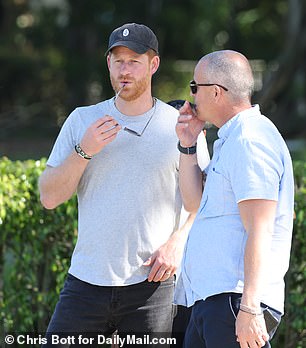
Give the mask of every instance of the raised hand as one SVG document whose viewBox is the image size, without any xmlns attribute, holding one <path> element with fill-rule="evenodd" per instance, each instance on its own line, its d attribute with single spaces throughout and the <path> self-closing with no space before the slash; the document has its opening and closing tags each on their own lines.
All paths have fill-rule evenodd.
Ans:
<svg viewBox="0 0 306 348">
<path fill-rule="evenodd" d="M 121 127 L 118 123 L 112 116 L 107 115 L 100 118 L 91 125 L 89 127 L 86 131 L 81 141 L 80 146 L 87 154 L 92 156 L 101 151 L 104 147 L 115 139 L 117 135 L 121 128 Z"/>
<path fill-rule="evenodd" d="M 205 122 L 198 119 L 196 115 L 196 111 L 191 107 L 189 102 L 187 100 L 179 111 L 181 115 L 178 117 L 178 121 L 176 125 L 176 132 L 182 146 L 186 147 L 194 146 L 197 140 L 198 136 L 204 127 Z"/>
</svg>

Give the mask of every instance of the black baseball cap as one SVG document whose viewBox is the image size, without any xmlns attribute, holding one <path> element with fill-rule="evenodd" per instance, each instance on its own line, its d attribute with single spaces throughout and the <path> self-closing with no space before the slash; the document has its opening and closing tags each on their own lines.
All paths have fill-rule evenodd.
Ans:
<svg viewBox="0 0 306 348">
<path fill-rule="evenodd" d="M 118 46 L 124 46 L 130 49 L 139 54 L 144 54 L 150 49 L 154 50 L 158 55 L 158 41 L 155 34 L 151 29 L 146 26 L 142 24 L 131 23 L 127 23 L 116 29 L 110 34 L 108 48 L 105 55 L 112 49 Z"/>
</svg>

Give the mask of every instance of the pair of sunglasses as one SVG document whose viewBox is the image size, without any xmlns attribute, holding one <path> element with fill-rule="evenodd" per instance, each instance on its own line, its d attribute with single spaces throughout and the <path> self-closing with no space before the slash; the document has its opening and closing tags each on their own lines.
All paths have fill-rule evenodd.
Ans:
<svg viewBox="0 0 306 348">
<path fill-rule="evenodd" d="M 167 102 L 167 104 L 168 104 L 177 109 L 178 110 L 183 106 L 186 100 L 178 99 L 174 100 L 172 100 Z M 193 110 L 196 111 L 196 105 L 190 102 L 189 103 L 190 105 Z"/>
<path fill-rule="evenodd" d="M 228 91 L 229 90 L 225 87 L 219 84 L 213 83 L 200 84 L 196 83 L 193 79 L 189 84 L 190 88 L 192 94 L 196 94 L 198 90 L 198 87 L 205 86 L 213 86 L 215 85 L 225 90 L 226 91 Z"/>
<path fill-rule="evenodd" d="M 124 127 L 123 130 L 131 134 L 136 136 L 141 137 L 146 129 L 150 123 L 155 113 L 156 109 L 157 99 L 155 98 L 153 98 L 153 109 L 152 113 L 144 127 L 140 133 L 134 130 L 127 127 Z"/>
</svg>

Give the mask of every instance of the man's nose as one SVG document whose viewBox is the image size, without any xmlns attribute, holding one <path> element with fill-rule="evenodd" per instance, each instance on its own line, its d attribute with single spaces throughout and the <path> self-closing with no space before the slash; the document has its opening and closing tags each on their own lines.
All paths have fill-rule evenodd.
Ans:
<svg viewBox="0 0 306 348">
<path fill-rule="evenodd" d="M 126 75 L 130 73 L 130 68 L 128 62 L 123 62 L 120 67 L 120 72 L 122 75 Z"/>
</svg>

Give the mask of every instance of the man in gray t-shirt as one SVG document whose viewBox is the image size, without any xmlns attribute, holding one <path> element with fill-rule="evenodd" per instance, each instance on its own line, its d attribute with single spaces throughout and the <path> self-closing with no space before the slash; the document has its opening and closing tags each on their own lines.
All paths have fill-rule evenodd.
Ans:
<svg viewBox="0 0 306 348">
<path fill-rule="evenodd" d="M 52 209 L 70 198 L 76 191 L 78 198 L 78 238 L 65 284 L 47 331 L 48 343 L 44 346 L 51 346 L 52 333 L 68 332 L 78 334 L 83 332 L 110 335 L 117 329 L 118 334 L 124 333 L 161 334 L 165 337 L 171 333 L 174 278 L 184 240 L 183 232 L 190 227 L 191 218 L 182 229 L 178 229 L 181 201 L 178 186 L 178 167 L 179 155 L 175 130 L 178 113 L 174 108 L 151 96 L 151 78 L 159 67 L 158 44 L 155 34 L 147 27 L 133 23 L 124 25 L 111 33 L 107 55 L 107 61 L 112 85 L 116 93 L 115 97 L 92 106 L 76 108 L 69 116 L 64 124 L 56 141 L 39 184 L 42 204 L 48 209 Z"/>
</svg>

